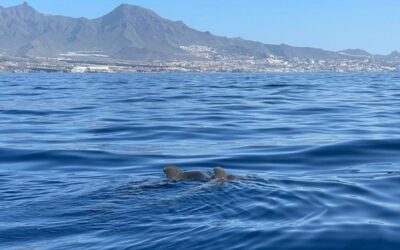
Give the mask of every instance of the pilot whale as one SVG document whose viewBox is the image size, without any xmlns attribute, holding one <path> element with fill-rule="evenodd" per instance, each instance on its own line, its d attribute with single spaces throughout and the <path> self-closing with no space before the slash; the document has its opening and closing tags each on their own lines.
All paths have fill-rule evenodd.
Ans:
<svg viewBox="0 0 400 250">
<path fill-rule="evenodd" d="M 217 167 L 214 168 L 214 171 L 215 179 L 224 180 L 233 180 L 244 179 L 244 177 L 240 176 L 231 175 L 227 173 L 226 172 L 222 167 L 217 166 Z"/>
<path fill-rule="evenodd" d="M 226 172 L 223 168 L 218 166 L 214 168 L 214 176 L 210 175 L 208 172 L 198 171 L 186 171 L 186 172 L 179 168 L 171 165 L 172 166 L 166 166 L 163 171 L 165 174 L 168 180 L 178 181 L 181 180 L 187 180 L 208 181 L 213 179 L 220 180 L 234 180 L 241 179 L 241 177 L 228 174 Z"/>
<path fill-rule="evenodd" d="M 206 172 L 198 171 L 189 171 L 185 172 L 181 169 L 175 166 L 167 166 L 163 170 L 168 180 L 178 181 L 181 180 L 190 180 L 207 181 L 212 179 L 212 176 Z"/>
</svg>

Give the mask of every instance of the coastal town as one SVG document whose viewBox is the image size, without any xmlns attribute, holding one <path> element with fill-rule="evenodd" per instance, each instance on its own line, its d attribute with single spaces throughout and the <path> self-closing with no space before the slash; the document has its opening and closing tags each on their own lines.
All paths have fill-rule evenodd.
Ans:
<svg viewBox="0 0 400 250">
<path fill-rule="evenodd" d="M 269 44 L 244 39 L 239 37 L 233 38 L 215 35 L 208 31 L 202 31 L 191 28 L 181 21 L 174 21 L 161 17 L 151 10 L 137 6 L 126 4 L 121 4 L 109 13 L 96 19 L 86 19 L 45 14 L 38 11 L 26 3 L 8 8 L 0 7 L 0 32 L 1 36 L 0 51 L 0 72 L 56 72 L 89 73 L 172 72 L 396 72 L 400 71 L 400 52 L 396 50 L 386 55 L 372 54 L 365 50 L 354 48 L 337 51 L 331 51 L 320 48 L 291 46 L 287 44 Z"/>
<path fill-rule="evenodd" d="M 374 58 L 361 58 L 345 59 L 325 60 L 303 59 L 298 58 L 290 59 L 286 59 L 273 56 L 269 56 L 264 59 L 257 59 L 250 57 L 244 57 L 238 58 L 229 56 L 214 58 L 203 58 L 210 55 L 206 55 L 199 60 L 195 60 L 145 61 L 141 62 L 112 59 L 108 58 L 104 60 L 85 58 L 61 57 L 57 58 L 29 57 L 20 57 L 0 56 L 0 72 L 54 72 L 77 73 L 119 73 L 142 72 L 262 72 L 353 72 L 400 72 L 400 60 L 396 59 L 390 60 L 381 60 Z"/>
</svg>

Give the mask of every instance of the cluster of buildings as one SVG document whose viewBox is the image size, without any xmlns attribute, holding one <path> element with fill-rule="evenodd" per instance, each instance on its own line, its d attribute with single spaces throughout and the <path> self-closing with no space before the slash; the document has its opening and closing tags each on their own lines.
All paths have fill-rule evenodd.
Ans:
<svg viewBox="0 0 400 250">
<path fill-rule="evenodd" d="M 264 59 L 257 59 L 250 57 L 217 56 L 219 58 L 208 59 L 215 53 L 206 47 L 188 47 L 185 49 L 194 53 L 201 59 L 197 60 L 176 60 L 165 62 L 158 61 L 136 62 L 111 59 L 104 60 L 83 60 L 79 58 L 24 58 L 0 56 L 0 72 L 60 72 L 83 73 L 118 73 L 141 72 L 400 72 L 400 60 L 380 60 L 372 58 L 368 59 L 363 58 L 327 60 L 316 60 L 295 58 L 290 60 L 271 56 Z"/>
<path fill-rule="evenodd" d="M 209 61 L 179 61 L 166 63 L 165 71 L 182 72 L 252 72 L 330 72 L 396 72 L 400 71 L 400 63 L 393 63 L 391 64 L 368 61 L 350 60 L 342 60 L 326 61 L 322 60 L 318 61 L 310 60 L 301 60 L 297 59 L 291 60 L 276 59 L 256 60 L 232 60 Z"/>
<path fill-rule="evenodd" d="M 197 45 L 193 45 L 189 46 L 180 46 L 180 50 L 181 49 L 187 53 L 194 56 L 194 57 L 201 58 L 210 59 L 214 59 L 217 54 L 218 56 L 218 53 L 216 49 L 207 46 Z"/>
</svg>

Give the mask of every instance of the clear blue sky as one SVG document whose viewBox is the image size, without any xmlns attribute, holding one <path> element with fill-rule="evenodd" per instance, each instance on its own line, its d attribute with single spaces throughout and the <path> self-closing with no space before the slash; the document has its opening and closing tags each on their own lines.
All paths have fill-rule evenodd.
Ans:
<svg viewBox="0 0 400 250">
<path fill-rule="evenodd" d="M 400 50 L 400 0 L 121 0 L 26 0 L 29 4 L 41 12 L 71 16 L 81 16 L 92 18 L 103 15 L 122 3 L 134 4 L 154 10 L 162 16 L 174 20 L 181 20 L 190 26 L 197 29 L 231 37 L 239 37 L 274 44 L 286 43 L 291 45 L 317 47 L 332 50 L 340 50 L 348 48 L 360 48 L 365 49 L 373 53 L 386 54 L 394 50 Z M 0 5 L 4 7 L 20 4 L 24 0 L 0 0 Z"/>
</svg>

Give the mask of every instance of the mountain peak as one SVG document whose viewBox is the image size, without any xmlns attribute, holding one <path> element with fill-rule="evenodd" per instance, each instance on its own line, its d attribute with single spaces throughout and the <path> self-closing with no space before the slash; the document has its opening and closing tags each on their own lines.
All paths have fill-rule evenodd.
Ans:
<svg viewBox="0 0 400 250">
<path fill-rule="evenodd" d="M 117 8 L 132 9 L 143 9 L 142 7 L 135 5 L 127 4 L 124 3 L 120 4 Z"/>
<path fill-rule="evenodd" d="M 340 53 L 352 56 L 362 56 L 366 57 L 371 56 L 371 54 L 364 50 L 360 49 L 356 48 L 358 49 L 348 49 L 340 51 L 339 51 Z"/>
<path fill-rule="evenodd" d="M 139 17 L 141 17 L 146 20 L 156 19 L 161 18 L 156 13 L 151 10 L 143 8 L 138 6 L 126 4 L 121 4 L 111 12 L 102 17 L 100 17 L 105 23 L 109 24 L 119 22 L 125 22 L 135 20 Z"/>
<path fill-rule="evenodd" d="M 396 50 L 394 51 L 387 56 L 391 57 L 400 57 L 400 52 Z"/>
<path fill-rule="evenodd" d="M 24 3 L 11 7 L 11 8 L 20 9 L 34 9 L 26 2 L 22 2 Z"/>
<path fill-rule="evenodd" d="M 4 8 L 12 11 L 27 13 L 31 12 L 35 12 L 37 11 L 26 2 L 23 3 L 19 5 L 13 6 L 8 8 Z"/>
<path fill-rule="evenodd" d="M 139 6 L 127 4 L 122 4 L 115 8 L 113 12 L 115 12 L 127 14 L 144 13 L 153 15 L 157 15 L 156 13 L 151 10 Z"/>
</svg>

